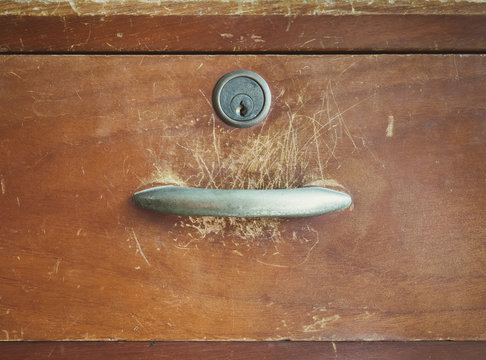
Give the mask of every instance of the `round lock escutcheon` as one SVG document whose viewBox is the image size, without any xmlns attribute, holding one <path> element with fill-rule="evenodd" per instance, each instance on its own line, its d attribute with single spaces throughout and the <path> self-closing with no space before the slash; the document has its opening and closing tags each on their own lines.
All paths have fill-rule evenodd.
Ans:
<svg viewBox="0 0 486 360">
<path fill-rule="evenodd" d="M 243 128 L 254 126 L 263 120 L 267 115 L 270 109 L 271 101 L 271 93 L 267 83 L 261 76 L 253 72 L 246 70 L 237 70 L 224 75 L 217 83 L 213 92 L 213 105 L 219 117 L 228 124 L 236 127 Z"/>
</svg>

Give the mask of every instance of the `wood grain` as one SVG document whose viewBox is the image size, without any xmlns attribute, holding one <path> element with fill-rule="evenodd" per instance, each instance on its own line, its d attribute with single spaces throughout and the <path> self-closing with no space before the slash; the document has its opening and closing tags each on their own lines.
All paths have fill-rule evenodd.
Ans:
<svg viewBox="0 0 486 360">
<path fill-rule="evenodd" d="M 4 16 L 0 17 L 0 51 L 7 52 L 187 52 L 339 52 L 363 51 L 368 52 L 384 51 L 388 52 L 449 51 L 486 51 L 486 15 L 481 15 L 402 15 L 398 14 L 376 15 L 345 15 L 293 16 L 277 15 L 259 16 L 255 15 L 223 16 L 206 15 L 202 16 L 99 15 Z"/>
<path fill-rule="evenodd" d="M 335 15 L 392 14 L 484 14 L 486 7 L 484 2 L 476 0 L 457 1 L 453 0 L 404 0 L 400 1 L 380 0 L 365 1 L 347 0 L 319 1 L 293 0 L 262 0 L 244 1 L 230 0 L 226 1 L 212 0 L 184 0 L 180 1 L 164 0 L 153 1 L 147 0 L 126 0 L 122 2 L 111 0 L 68 0 L 50 1 L 42 0 L 23 2 L 12 0 L 5 0 L 0 3 L 0 14 L 45 16 L 50 15 L 60 16 L 77 15 L 195 15 L 283 15 L 287 16 L 302 15 L 315 15 L 330 14 Z"/>
<path fill-rule="evenodd" d="M 8 360 L 20 359 L 24 360 L 35 359 L 88 359 L 92 360 L 105 359 L 150 359 L 169 358 L 175 360 L 187 360 L 203 358 L 207 360 L 238 359 L 291 360 L 295 359 L 312 360 L 338 359 L 343 360 L 383 360 L 388 359 L 401 360 L 420 359 L 439 360 L 482 360 L 486 351 L 486 342 L 409 342 L 401 343 L 387 342 L 357 343 L 343 342 L 259 342 L 255 343 L 221 342 L 217 343 L 213 342 L 196 343 L 184 342 L 125 342 L 121 343 L 105 342 L 84 342 L 14 343 L 0 343 L 0 349 L 3 359 Z"/>
<path fill-rule="evenodd" d="M 486 310 L 485 177 L 486 56 L 419 55 L 337 56 L 1 56 L 0 91 L 0 209 L 0 332 L 5 340 L 145 340 L 186 340 L 277 339 L 336 340 L 485 339 Z M 137 207 L 129 200 L 134 191 L 161 182 L 204 187 L 269 188 L 302 186 L 312 181 L 351 193 L 355 206 L 343 212 L 307 219 L 279 220 L 249 220 L 199 219 L 160 215 Z M 251 129 L 231 129 L 215 117 L 210 101 L 212 88 L 222 74 L 240 68 L 253 70 L 266 78 L 275 98 L 268 119 Z"/>
</svg>

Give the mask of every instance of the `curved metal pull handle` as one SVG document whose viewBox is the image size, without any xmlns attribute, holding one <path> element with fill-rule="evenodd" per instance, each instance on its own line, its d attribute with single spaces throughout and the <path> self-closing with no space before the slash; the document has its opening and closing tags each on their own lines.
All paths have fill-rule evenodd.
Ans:
<svg viewBox="0 0 486 360">
<path fill-rule="evenodd" d="M 133 201 L 142 207 L 170 214 L 189 216 L 253 217 L 303 217 L 319 215 L 347 208 L 353 201 L 348 194 L 320 187 L 309 187 L 290 189 L 266 190 L 234 190 L 206 189 L 172 186 L 160 186 L 138 192 L 133 195 Z"/>
</svg>

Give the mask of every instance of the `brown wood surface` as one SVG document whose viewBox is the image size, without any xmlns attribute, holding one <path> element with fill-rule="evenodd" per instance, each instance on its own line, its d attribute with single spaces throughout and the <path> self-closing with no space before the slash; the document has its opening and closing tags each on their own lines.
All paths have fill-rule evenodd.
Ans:
<svg viewBox="0 0 486 360">
<path fill-rule="evenodd" d="M 319 339 L 337 340 L 486 339 L 486 276 L 485 207 L 486 57 L 480 55 L 239 56 L 1 56 L 0 61 L 0 209 L 0 334 L 7 340 L 118 339 L 146 340 Z M 345 211 L 307 219 L 279 220 L 232 220 L 167 216 L 136 207 L 129 199 L 134 191 L 161 182 L 213 188 L 281 188 L 301 186 L 312 182 L 342 189 L 352 195 L 355 205 Z M 226 72 L 241 68 L 256 71 L 268 81 L 274 97 L 270 116 L 259 126 L 241 130 L 228 127 L 215 117 L 209 98 L 215 82 Z"/>
<path fill-rule="evenodd" d="M 234 342 L 200 342 L 196 343 L 180 342 L 126 342 L 122 343 L 106 342 L 81 342 L 21 343 L 0 343 L 0 350 L 3 359 L 8 360 L 21 359 L 25 360 L 32 359 L 65 359 L 82 360 L 115 359 L 119 360 L 132 359 L 163 359 L 184 360 L 199 359 L 212 360 L 233 359 L 292 360 L 296 359 L 305 360 L 390 360 L 414 360 L 418 359 L 439 360 L 483 360 L 486 353 L 486 342 L 370 342 L 366 343 L 360 342 L 259 342 L 255 343 L 249 342 L 244 343 Z"/>
<path fill-rule="evenodd" d="M 42 0 L 25 1 L 3 0 L 0 4 L 0 14 L 28 15 L 43 16 L 50 15 L 61 16 L 74 15 L 149 15 L 153 16 L 160 15 L 282 15 L 290 16 L 299 15 L 315 15 L 330 14 L 334 15 L 391 14 L 485 14 L 486 4 L 480 0 L 402 0 L 398 1 L 390 0 L 322 0 L 318 1 L 296 0 L 255 0 L 249 1 L 227 0 L 182 0 L 178 1 L 168 0 L 126 0 L 122 1 L 110 0 L 60 0 L 56 1 Z"/>
<path fill-rule="evenodd" d="M 483 15 L 403 15 L 399 14 L 377 15 L 324 15 L 316 16 L 310 15 L 288 16 L 282 15 L 196 16 L 107 15 L 25 16 L 0 16 L 0 51 L 5 52 L 211 52 L 262 52 L 387 51 L 409 52 L 414 51 L 486 51 L 486 7 Z"/>
</svg>

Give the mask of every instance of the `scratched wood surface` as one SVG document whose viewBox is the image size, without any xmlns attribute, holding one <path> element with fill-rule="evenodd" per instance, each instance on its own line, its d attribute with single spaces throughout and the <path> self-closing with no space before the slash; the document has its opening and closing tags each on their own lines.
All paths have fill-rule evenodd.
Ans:
<svg viewBox="0 0 486 360">
<path fill-rule="evenodd" d="M 60 16 L 56 14 L 47 16 L 0 15 L 0 52 L 195 52 L 328 52 L 359 51 L 414 52 L 421 51 L 438 52 L 451 51 L 458 52 L 486 50 L 486 4 L 482 15 L 415 15 L 411 14 L 361 15 L 300 15 L 296 16 L 274 15 L 261 16 L 253 15 L 187 15 L 183 16 L 169 15 L 154 16 L 150 15 L 72 15 Z"/>
<path fill-rule="evenodd" d="M 281 52 L 398 51 L 405 52 L 428 51 L 445 52 L 485 51 L 486 47 L 486 3 L 479 1 L 466 1 L 440 0 L 390 1 L 386 0 L 366 1 L 339 0 L 335 1 L 220 1 L 213 0 L 177 1 L 159 1 L 133 0 L 120 2 L 110 1 L 34 1 L 22 2 L 9 0 L 0 2 L 0 52 L 216 52 Z"/>
<path fill-rule="evenodd" d="M 1 56 L 0 61 L 0 209 L 0 335 L 9 340 L 94 340 L 103 339 L 152 340 L 279 340 L 283 339 L 336 340 L 486 339 L 486 285 L 485 200 L 486 57 L 481 55 L 227 56 Z M 134 191 L 161 183 L 216 188 L 287 188 L 313 183 L 340 189 L 352 195 L 355 205 L 345 211 L 307 219 L 280 220 L 193 218 L 161 215 L 137 207 L 129 200 Z M 250 69 L 265 77 L 274 96 L 271 112 L 263 123 L 251 129 L 231 129 L 216 118 L 210 102 L 211 92 L 220 75 L 235 69 Z"/>
<path fill-rule="evenodd" d="M 317 1 L 295 0 L 262 0 L 244 1 L 230 0 L 226 1 L 214 0 L 184 0 L 180 1 L 166 0 L 127 0 L 123 1 L 109 0 L 63 0 L 55 1 L 41 0 L 27 1 L 3 0 L 0 6 L 0 14 L 29 15 L 41 16 L 50 15 L 60 16 L 73 15 L 153 15 L 264 15 L 286 15 L 284 16 L 330 14 L 334 15 L 391 14 L 484 14 L 486 6 L 482 0 L 468 0 L 464 1 L 448 0 L 404 0 L 400 1 L 386 0 L 349 0 Z"/>
<path fill-rule="evenodd" d="M 486 342 L 353 342 L 259 342 L 255 343 L 223 342 L 174 342 L 125 342 L 121 343 L 107 342 L 82 342 L 20 343 L 12 342 L 8 343 L 0 343 L 0 351 L 2 351 L 2 359 L 9 360 L 21 359 L 25 360 L 32 359 L 87 359 L 94 360 L 115 358 L 119 360 L 132 359 L 150 359 L 169 358 L 175 360 L 187 360 L 198 359 L 215 360 L 230 359 L 234 360 L 245 359 L 290 360 L 296 359 L 307 360 L 386 360 L 390 359 L 397 360 L 425 359 L 432 360 L 483 360 L 486 352 Z"/>
</svg>

